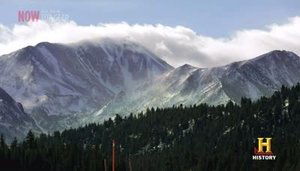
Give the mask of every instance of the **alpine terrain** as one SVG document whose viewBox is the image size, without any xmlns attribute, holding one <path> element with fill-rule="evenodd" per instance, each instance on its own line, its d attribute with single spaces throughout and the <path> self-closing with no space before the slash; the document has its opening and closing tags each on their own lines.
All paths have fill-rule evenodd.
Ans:
<svg viewBox="0 0 300 171">
<path fill-rule="evenodd" d="M 114 112 L 113 113 L 136 112 L 147 108 L 156 107 L 172 107 L 172 105 L 189 105 L 207 103 L 212 105 L 225 104 L 230 100 L 239 104 L 242 97 L 247 97 L 255 100 L 263 96 L 268 96 L 272 95 L 274 91 L 280 89 L 282 85 L 290 87 L 300 82 L 300 58 L 293 52 L 275 50 L 250 60 L 242 61 L 219 67 L 211 68 L 198 68 L 188 65 L 184 65 L 159 76 L 153 81 L 141 88 L 120 102 L 119 98 L 116 102 L 109 104 L 113 107 L 106 106 L 104 111 L 101 109 L 102 114 Z"/>
<path fill-rule="evenodd" d="M 41 131 L 35 123 L 35 121 L 26 113 L 24 111 L 22 104 L 17 102 L 8 94 L 2 89 L 0 87 L 0 132 L 5 135 L 6 139 L 10 140 L 11 141 L 14 137 L 23 138 L 24 138 L 28 131 L 31 130 L 38 132 L 40 132 Z"/>
<path fill-rule="evenodd" d="M 199 68 L 188 65 L 175 68 L 142 46 L 126 40 L 103 39 L 84 41 L 72 44 L 40 43 L 35 46 L 29 46 L 9 54 L 0 57 L 0 86 L 19 102 L 23 104 L 25 111 L 21 110 L 17 113 L 24 114 L 24 119 L 19 118 L 20 122 L 32 123 L 33 119 L 43 132 L 50 132 L 71 127 L 77 127 L 92 122 L 102 122 L 116 114 L 125 115 L 144 111 L 148 108 L 177 106 L 181 104 L 188 105 L 207 103 L 211 105 L 224 104 L 230 100 L 236 103 L 240 103 L 241 96 L 256 99 L 262 96 L 269 96 L 283 85 L 290 87 L 300 81 L 300 58 L 292 52 L 276 50 L 250 60 L 237 62 L 223 66 L 211 68 Z M 15 123 L 2 117 L 0 125 L 14 124 Z M 11 133 L 6 129 L 1 129 L 1 133 L 8 135 L 15 136 L 20 134 Z M 28 131 L 30 127 L 19 131 Z"/>
</svg>

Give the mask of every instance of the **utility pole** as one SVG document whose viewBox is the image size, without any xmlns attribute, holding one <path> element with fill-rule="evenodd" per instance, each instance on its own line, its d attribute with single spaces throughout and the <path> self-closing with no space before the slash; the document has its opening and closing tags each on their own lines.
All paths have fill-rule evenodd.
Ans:
<svg viewBox="0 0 300 171">
<path fill-rule="evenodd" d="M 104 159 L 104 170 L 107 171 L 107 166 L 106 159 Z"/>
<path fill-rule="evenodd" d="M 112 171 L 115 171 L 115 140 L 113 140 L 112 145 Z"/>
</svg>

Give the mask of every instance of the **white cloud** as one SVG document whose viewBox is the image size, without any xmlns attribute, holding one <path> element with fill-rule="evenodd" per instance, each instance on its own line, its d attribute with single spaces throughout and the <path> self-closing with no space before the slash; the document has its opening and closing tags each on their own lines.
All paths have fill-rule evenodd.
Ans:
<svg viewBox="0 0 300 171">
<path fill-rule="evenodd" d="M 130 25 L 126 23 L 92 25 L 88 26 L 81 26 L 72 21 L 68 22 L 47 22 L 41 21 L 33 23 L 29 23 L 25 25 L 17 24 L 10 28 L 0 24 L 0 54 L 5 54 L 29 45 L 36 45 L 37 43 L 46 41 L 54 43 L 70 43 L 82 40 L 108 37 L 113 38 L 125 38 L 141 44 L 174 66 L 178 66 L 187 63 L 201 67 L 208 67 L 222 65 L 235 61 L 252 58 L 275 49 L 281 49 L 293 51 L 300 55 L 300 17 L 295 17 L 290 19 L 286 24 L 279 25 L 275 24 L 268 26 L 263 30 L 245 30 L 237 31 L 234 35 L 227 38 L 221 38 L 217 39 L 198 34 L 192 30 L 182 26 L 172 27 L 160 25 Z"/>
</svg>

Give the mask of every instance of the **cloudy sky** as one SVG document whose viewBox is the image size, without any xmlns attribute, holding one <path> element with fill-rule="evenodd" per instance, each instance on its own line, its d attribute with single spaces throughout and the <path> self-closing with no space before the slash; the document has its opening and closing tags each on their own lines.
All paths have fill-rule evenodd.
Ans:
<svg viewBox="0 0 300 171">
<path fill-rule="evenodd" d="M 28 45 L 34 45 L 42 41 L 69 43 L 87 39 L 107 37 L 125 38 L 140 43 L 171 64 L 177 66 L 187 63 L 201 67 L 208 67 L 222 65 L 239 60 L 248 59 L 275 49 L 283 49 L 293 51 L 300 55 L 300 8 L 300 0 L 228 0 L 224 1 L 216 0 L 207 1 L 201 0 L 191 0 L 187 2 L 180 0 L 167 0 L 161 1 L 153 0 L 37 0 L 0 0 L 0 54 L 8 53 Z M 53 16 L 56 20 L 25 23 L 18 23 L 18 14 L 19 10 L 39 10 L 43 16 Z"/>
</svg>

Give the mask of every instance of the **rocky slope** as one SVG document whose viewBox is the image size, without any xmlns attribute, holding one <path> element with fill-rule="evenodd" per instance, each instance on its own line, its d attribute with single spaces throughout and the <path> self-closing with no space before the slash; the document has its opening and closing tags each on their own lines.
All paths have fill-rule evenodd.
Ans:
<svg viewBox="0 0 300 171">
<path fill-rule="evenodd" d="M 0 87 L 4 88 L 14 98 L 23 104 L 26 112 L 30 114 L 41 128 L 45 131 L 61 130 L 68 127 L 75 127 L 83 125 L 89 122 L 100 122 L 118 113 L 126 115 L 131 112 L 135 113 L 153 107 L 169 107 L 182 104 L 187 105 L 206 103 L 213 105 L 225 103 L 230 100 L 239 103 L 241 96 L 256 99 L 262 96 L 269 96 L 283 85 L 291 86 L 300 81 L 300 59 L 295 53 L 284 51 L 273 51 L 250 60 L 237 62 L 224 66 L 209 68 L 199 68 L 188 65 L 174 68 L 158 57 L 140 45 L 124 40 L 103 39 L 103 40 L 84 41 L 72 44 L 65 44 L 41 43 L 35 46 L 30 46 L 0 57 Z"/>
<path fill-rule="evenodd" d="M 3 134 L 6 138 L 9 141 L 14 140 L 12 139 L 16 137 L 19 138 L 23 138 L 29 130 L 31 130 L 39 132 L 41 131 L 38 127 L 33 119 L 26 113 L 25 112 L 23 107 L 21 103 L 16 102 L 10 95 L 1 88 L 0 89 L 0 134 Z"/>
</svg>

